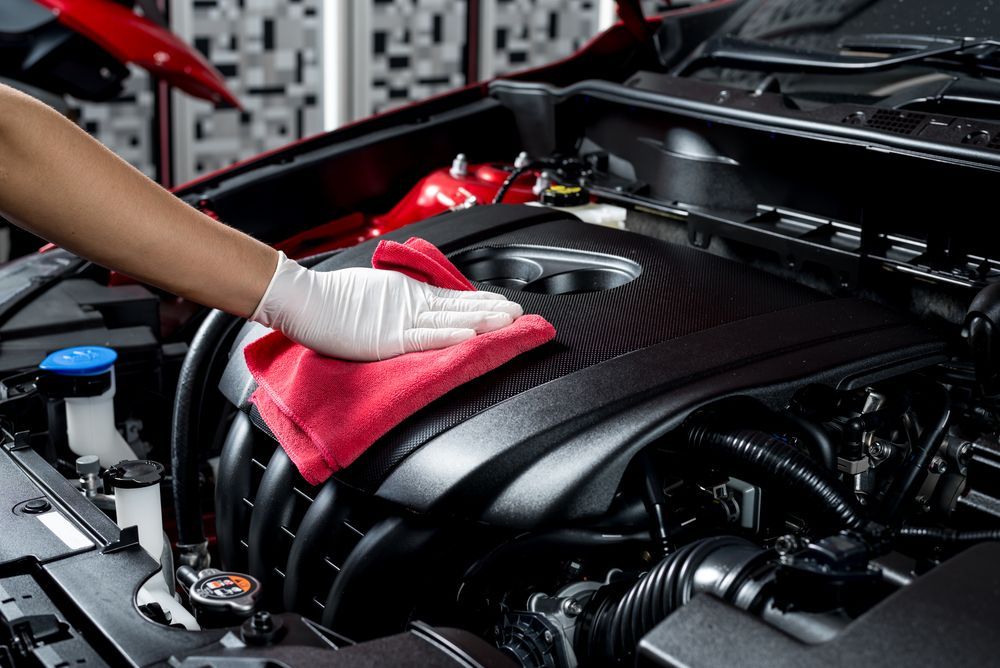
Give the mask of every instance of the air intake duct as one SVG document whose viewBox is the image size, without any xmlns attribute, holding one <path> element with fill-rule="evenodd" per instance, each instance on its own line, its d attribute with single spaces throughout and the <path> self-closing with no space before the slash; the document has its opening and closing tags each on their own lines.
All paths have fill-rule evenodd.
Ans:
<svg viewBox="0 0 1000 668">
<path fill-rule="evenodd" d="M 575 639 L 575 652 L 585 665 L 616 665 L 634 654 L 640 639 L 656 625 L 699 593 L 709 592 L 746 610 L 754 602 L 763 585 L 762 581 L 752 578 L 768 560 L 768 553 L 747 540 L 733 536 L 720 536 L 705 539 L 686 545 L 664 559 L 636 582 L 623 591 L 621 587 L 610 586 L 599 590 L 587 605 Z"/>
</svg>

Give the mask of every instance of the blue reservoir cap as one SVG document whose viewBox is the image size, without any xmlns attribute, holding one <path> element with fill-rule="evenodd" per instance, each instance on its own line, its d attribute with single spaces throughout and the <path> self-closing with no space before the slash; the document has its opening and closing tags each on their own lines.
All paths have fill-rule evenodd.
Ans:
<svg viewBox="0 0 1000 668">
<path fill-rule="evenodd" d="M 117 358 L 117 354 L 113 349 L 99 346 L 77 346 L 56 351 L 52 353 L 43 360 L 39 366 L 40 369 L 66 376 L 87 376 L 98 375 L 108 372 L 113 366 Z"/>
</svg>

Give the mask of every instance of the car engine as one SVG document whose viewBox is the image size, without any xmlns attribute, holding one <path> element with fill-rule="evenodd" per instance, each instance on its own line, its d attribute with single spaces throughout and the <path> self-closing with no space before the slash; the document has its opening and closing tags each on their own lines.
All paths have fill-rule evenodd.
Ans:
<svg viewBox="0 0 1000 668">
<path fill-rule="evenodd" d="M 207 528 L 224 574 L 244 573 L 255 594 L 248 610 L 199 611 L 201 626 L 230 625 L 253 610 L 296 614 L 356 642 L 392 636 L 414 620 L 470 631 L 521 666 L 610 665 L 677 651 L 675 626 L 698 638 L 716 614 L 758 620 L 725 643 L 707 636 L 668 661 L 729 659 L 739 642 L 797 642 L 803 656 L 847 642 L 854 620 L 890 611 L 961 561 L 987 579 L 993 546 L 969 550 L 913 580 L 934 563 L 999 533 L 986 528 L 996 502 L 990 483 L 997 445 L 985 432 L 992 417 L 960 393 L 943 339 L 906 316 L 860 298 L 837 298 L 734 260 L 636 232 L 583 222 L 557 207 L 510 205 L 457 210 L 385 235 L 392 239 L 418 235 L 438 245 L 467 276 L 550 320 L 558 339 L 431 403 L 382 438 L 352 466 L 316 488 L 303 480 L 248 399 L 255 386 L 240 349 L 269 330 L 219 313 L 204 321 L 181 368 L 173 439 L 188 434 L 190 402 L 211 365 L 219 375 L 219 457 L 207 470 L 174 442 L 171 479 L 180 539 L 181 578 L 193 585 L 210 561 Z M 44 298 L 77 305 L 120 351 L 116 383 L 139 408 L 143 398 L 132 382 L 169 369 L 168 350 L 150 352 L 149 292 L 136 286 L 102 287 L 86 278 L 68 278 Z M 35 373 L 6 379 L 5 415 L 18 423 L 49 416 L 48 432 L 8 431 L 6 469 L 41 438 L 57 468 L 70 468 L 58 418 L 59 385 Z M 315 259 L 320 271 L 367 265 L 375 240 Z M 85 470 L 83 500 L 108 508 L 108 498 Z M 162 608 L 139 606 L 148 619 L 167 623 Z M 15 517 L 35 519 L 15 491 Z M 214 478 L 214 499 L 204 497 L 205 475 Z M 228 355 L 199 356 L 222 345 L 232 348 Z M 158 447 L 133 437 L 136 453 Z M 79 335 L 76 323 L 64 317 L 61 326 Z"/>
</svg>

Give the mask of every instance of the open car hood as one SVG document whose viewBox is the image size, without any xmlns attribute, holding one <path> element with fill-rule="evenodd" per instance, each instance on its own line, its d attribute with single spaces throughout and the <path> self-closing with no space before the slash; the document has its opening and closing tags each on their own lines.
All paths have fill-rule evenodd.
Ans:
<svg viewBox="0 0 1000 668">
<path fill-rule="evenodd" d="M 41 5 L 53 11 L 60 23 L 88 38 L 123 63 L 133 63 L 191 95 L 210 101 L 219 106 L 241 107 L 240 102 L 228 88 L 221 73 L 196 51 L 168 30 L 137 14 L 129 8 L 109 0 L 35 0 Z"/>
</svg>

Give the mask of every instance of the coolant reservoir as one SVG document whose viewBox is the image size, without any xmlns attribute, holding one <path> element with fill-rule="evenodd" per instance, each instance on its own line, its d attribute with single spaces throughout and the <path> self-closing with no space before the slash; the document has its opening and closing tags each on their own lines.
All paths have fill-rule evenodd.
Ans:
<svg viewBox="0 0 1000 668">
<path fill-rule="evenodd" d="M 571 214 L 588 223 L 600 225 L 617 229 L 625 229 L 626 216 L 627 212 L 625 208 L 601 202 L 591 202 L 587 190 L 579 186 L 549 185 L 540 194 L 539 203 L 529 203 L 529 205 L 544 206 L 561 210 Z"/>
<path fill-rule="evenodd" d="M 115 391 L 114 363 L 118 354 L 110 348 L 95 346 L 78 346 L 57 351 L 51 354 L 40 364 L 40 368 L 52 374 L 46 385 L 46 394 L 51 397 L 64 399 L 66 414 L 67 440 L 69 448 L 78 456 L 97 455 L 103 468 L 108 468 L 121 461 L 136 459 L 135 453 L 116 429 L 113 402 Z"/>
<path fill-rule="evenodd" d="M 159 564 L 164 551 L 164 540 L 160 486 L 163 479 L 164 468 L 161 464 L 148 460 L 119 461 L 104 473 L 105 484 L 114 490 L 116 521 L 120 528 L 137 526 L 140 546 Z M 164 572 L 162 576 L 156 573 L 144 582 L 136 593 L 136 603 L 141 607 L 155 602 L 168 615 L 172 623 L 181 625 L 190 630 L 195 630 L 200 627 L 192 614 L 178 601 L 172 589 L 172 573 Z"/>
<path fill-rule="evenodd" d="M 117 524 L 122 528 L 137 525 L 140 545 L 159 563 L 164 545 L 160 490 L 164 470 L 161 464 L 148 460 L 121 461 L 104 473 L 105 483 L 114 490 L 115 505 Z"/>
</svg>

